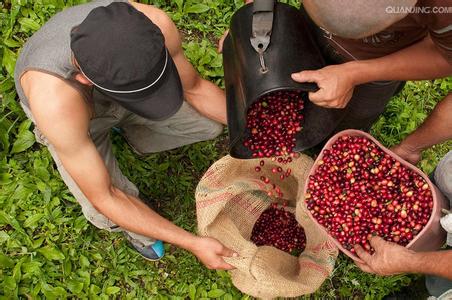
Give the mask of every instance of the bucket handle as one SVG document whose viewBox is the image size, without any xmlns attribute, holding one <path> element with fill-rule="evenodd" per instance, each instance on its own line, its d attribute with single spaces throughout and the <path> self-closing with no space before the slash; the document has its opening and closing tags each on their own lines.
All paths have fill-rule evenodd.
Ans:
<svg viewBox="0 0 452 300">
<path fill-rule="evenodd" d="M 250 40 L 252 46 L 259 55 L 261 67 L 261 71 L 265 73 L 268 71 L 264 61 L 263 54 L 269 46 L 273 23 L 274 8 L 275 4 L 275 0 L 254 0 L 253 5 L 252 33 Z"/>
</svg>

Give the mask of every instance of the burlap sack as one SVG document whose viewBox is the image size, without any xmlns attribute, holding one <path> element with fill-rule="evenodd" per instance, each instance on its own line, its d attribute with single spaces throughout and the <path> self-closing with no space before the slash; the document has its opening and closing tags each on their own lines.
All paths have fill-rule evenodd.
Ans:
<svg viewBox="0 0 452 300">
<path fill-rule="evenodd" d="M 238 160 L 228 156 L 221 159 L 211 166 L 201 180 L 196 191 L 196 204 L 199 234 L 216 238 L 226 246 L 236 251 L 240 256 L 236 258 L 224 258 L 237 269 L 230 271 L 233 283 L 241 291 L 255 297 L 263 298 L 286 297 L 293 297 L 311 293 L 317 290 L 323 282 L 332 272 L 338 251 L 328 238 L 310 219 L 306 213 L 303 201 L 303 187 L 308 173 L 313 163 L 312 159 L 307 156 L 302 156 L 284 167 L 291 167 L 293 175 L 281 181 L 278 174 L 265 172 L 266 176 L 279 185 L 290 210 L 295 211 L 297 220 L 304 228 L 307 239 L 306 249 L 298 258 L 273 247 L 265 246 L 258 247 L 249 241 L 253 226 L 260 215 L 275 199 L 270 198 L 265 191 L 266 185 L 259 178 L 264 172 L 257 173 L 253 170 L 260 160 Z M 269 170 L 276 164 L 269 159 L 265 159 L 265 170 Z"/>
</svg>

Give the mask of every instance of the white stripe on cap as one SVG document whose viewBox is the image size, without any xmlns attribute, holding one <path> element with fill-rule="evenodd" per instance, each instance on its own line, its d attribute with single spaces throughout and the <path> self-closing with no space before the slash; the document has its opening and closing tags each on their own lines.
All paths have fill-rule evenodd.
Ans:
<svg viewBox="0 0 452 300">
<path fill-rule="evenodd" d="M 79 67 L 79 68 L 81 72 L 93 85 L 102 90 L 109 92 L 121 94 L 126 94 L 139 92 L 147 89 L 151 87 L 157 83 L 163 75 L 166 69 L 168 60 L 168 51 L 169 50 L 165 49 L 166 56 L 165 57 L 165 63 L 163 68 L 160 74 L 157 79 L 156 79 L 149 85 L 145 87 L 139 89 L 126 91 L 121 91 L 108 89 L 99 85 L 94 82 L 85 74 L 80 66 Z"/>
</svg>

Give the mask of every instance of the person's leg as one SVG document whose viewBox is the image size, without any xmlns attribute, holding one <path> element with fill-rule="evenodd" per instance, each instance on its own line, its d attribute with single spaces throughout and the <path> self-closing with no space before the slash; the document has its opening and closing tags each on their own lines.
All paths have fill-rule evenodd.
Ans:
<svg viewBox="0 0 452 300">
<path fill-rule="evenodd" d="M 437 167 L 434 172 L 433 176 L 430 176 L 431 180 L 445 196 L 450 202 L 452 208 L 452 151 L 450 151 L 439 163 Z M 448 299 L 444 294 L 448 293 L 452 298 L 452 281 L 447 279 L 435 276 L 426 276 L 426 287 L 430 294 L 430 295 L 441 298 Z M 448 249 L 451 249 L 452 243 L 452 233 L 448 233 L 448 240 L 447 238 Z"/>
<path fill-rule="evenodd" d="M 434 179 L 438 187 L 441 191 L 450 201 L 451 208 L 452 206 L 452 149 L 445 156 L 438 164 L 434 172 Z"/>
<path fill-rule="evenodd" d="M 190 105 L 185 100 L 180 110 L 174 116 L 162 121 L 150 121 L 135 115 L 131 116 L 126 125 L 122 126 L 124 137 L 138 154 L 152 153 L 159 152 L 202 141 L 213 139 L 222 133 L 223 128 L 222 125 L 203 116 Z"/>
<path fill-rule="evenodd" d="M 121 126 L 130 114 L 129 112 L 122 107 L 105 96 L 95 91 L 93 95 L 93 100 L 95 107 L 95 116 L 90 123 L 90 135 L 109 172 L 113 185 L 129 195 L 139 198 L 139 190 L 121 171 L 112 150 L 112 145 L 110 137 L 111 129 L 115 126 Z M 156 242 L 151 238 L 125 230 L 109 221 L 112 225 L 106 230 L 115 231 L 123 231 L 128 240 L 134 244 L 139 244 L 144 247 Z"/>
</svg>

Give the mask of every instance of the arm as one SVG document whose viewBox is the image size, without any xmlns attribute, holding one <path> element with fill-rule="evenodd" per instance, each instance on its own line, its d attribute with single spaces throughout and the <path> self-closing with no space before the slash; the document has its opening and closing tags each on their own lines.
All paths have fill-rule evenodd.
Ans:
<svg viewBox="0 0 452 300">
<path fill-rule="evenodd" d="M 396 244 L 385 241 L 379 237 L 373 237 L 370 242 L 376 252 L 372 255 L 356 244 L 355 249 L 357 254 L 365 263 L 356 262 L 359 268 L 366 272 L 381 275 L 390 275 L 402 273 L 419 273 L 435 275 L 452 280 L 452 250 L 429 252 L 415 252 Z"/>
<path fill-rule="evenodd" d="M 451 116 L 452 108 L 452 94 L 449 94 L 441 101 L 436 105 L 434 109 L 421 126 L 408 136 L 398 145 L 392 148 L 392 150 L 403 158 L 412 163 L 415 164 L 419 161 L 422 151 L 436 144 L 452 139 L 452 120 Z"/>
<path fill-rule="evenodd" d="M 167 48 L 175 63 L 180 76 L 186 100 L 198 111 L 203 115 L 207 117 L 223 124 L 227 124 L 226 115 L 226 101 L 224 91 L 214 84 L 200 77 L 184 55 L 180 35 L 175 25 L 166 13 L 152 6 L 143 4 L 133 3 L 136 8 L 141 11 L 160 28 L 165 38 L 165 43 Z"/>
<path fill-rule="evenodd" d="M 319 70 L 301 72 L 292 74 L 293 80 L 300 82 L 316 82 L 319 86 L 320 90 L 309 94 L 310 99 L 318 105 L 328 107 L 342 108 L 346 106 L 352 95 L 354 86 L 367 82 L 385 80 L 420 80 L 444 77 L 448 76 L 452 74 L 452 64 L 445 59 L 429 36 L 423 40 L 409 47 L 389 55 L 380 58 L 358 61 L 353 61 L 338 65 L 331 65 Z"/>
<path fill-rule="evenodd" d="M 197 110 L 203 115 L 222 124 L 227 124 L 226 109 L 226 100 L 224 91 L 211 82 L 201 78 L 196 72 L 191 64 L 188 62 L 183 53 L 182 48 L 180 48 L 180 51 L 176 52 L 173 58 L 179 72 L 184 90 L 186 100 Z"/>
<path fill-rule="evenodd" d="M 160 216 L 138 199 L 125 193 L 113 186 L 107 169 L 95 146 L 89 137 L 88 133 L 90 116 L 85 102 L 76 91 L 56 77 L 45 74 L 38 75 L 43 81 L 36 80 L 26 93 L 30 100 L 31 108 L 38 127 L 54 147 L 64 167 L 78 185 L 80 189 L 98 211 L 123 228 L 139 234 L 168 242 L 190 251 L 209 267 L 227 269 L 232 268 L 222 260 L 221 256 L 231 256 L 233 252 L 214 239 L 197 237 Z M 44 86 L 54 88 L 43 89 Z"/>
</svg>

